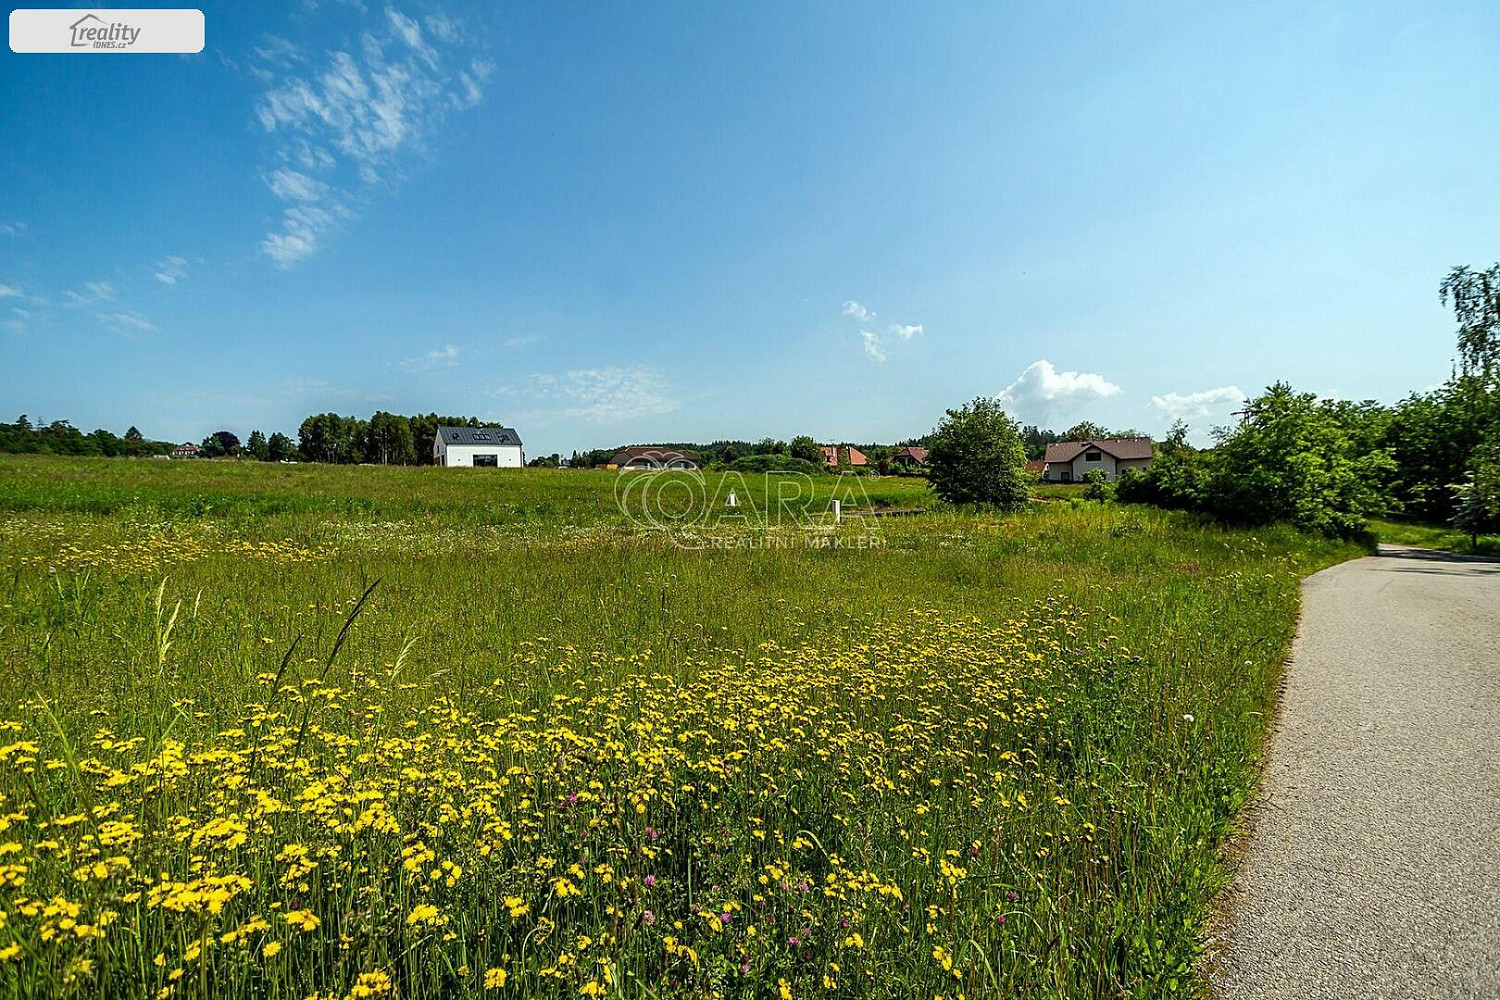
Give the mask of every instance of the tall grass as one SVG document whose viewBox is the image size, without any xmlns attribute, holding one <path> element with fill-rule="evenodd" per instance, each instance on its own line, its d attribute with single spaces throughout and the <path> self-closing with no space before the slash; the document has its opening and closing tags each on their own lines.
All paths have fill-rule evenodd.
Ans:
<svg viewBox="0 0 1500 1000">
<path fill-rule="evenodd" d="M 1011 517 L 945 512 L 843 525 L 835 537 L 880 545 L 806 547 L 803 534 L 746 532 L 753 545 L 686 550 L 610 511 L 611 479 L 586 473 L 456 475 L 439 470 L 287 467 L 0 460 L 0 651 L 6 676 L 0 738 L 0 993 L 12 996 L 339 996 L 1161 996 L 1189 990 L 1201 919 L 1221 879 L 1216 850 L 1250 787 L 1275 681 L 1296 617 L 1298 577 L 1355 550 L 1285 531 L 1241 532 L 1149 509 L 1058 503 Z M 871 487 L 898 507 L 923 502 L 904 481 Z"/>
</svg>

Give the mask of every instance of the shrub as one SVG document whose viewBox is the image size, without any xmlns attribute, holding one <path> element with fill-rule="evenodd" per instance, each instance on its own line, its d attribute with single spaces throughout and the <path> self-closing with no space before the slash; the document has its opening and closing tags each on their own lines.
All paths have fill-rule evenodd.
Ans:
<svg viewBox="0 0 1500 1000">
<path fill-rule="evenodd" d="M 1115 497 L 1120 502 L 1150 504 L 1171 509 L 1207 510 L 1212 481 L 1213 469 L 1213 454 L 1184 448 L 1172 452 L 1159 455 L 1145 472 L 1127 470 L 1116 485 Z"/>
<path fill-rule="evenodd" d="M 742 457 L 724 466 L 724 470 L 736 472 L 758 474 L 777 472 L 793 472 L 814 475 L 825 473 L 825 469 L 821 464 L 784 454 L 756 454 Z"/>
<path fill-rule="evenodd" d="M 1480 445 L 1476 450 L 1466 482 L 1453 487 L 1457 506 L 1451 522 L 1457 529 L 1469 535 L 1471 548 L 1477 550 L 1479 534 L 1500 531 L 1500 438 Z"/>
<path fill-rule="evenodd" d="M 1083 499 L 1095 501 L 1108 501 L 1113 499 L 1115 495 L 1115 487 L 1109 483 L 1104 472 L 1096 469 L 1089 472 L 1085 477 L 1086 486 L 1082 493 Z"/>
<path fill-rule="evenodd" d="M 1398 507 L 1389 495 L 1394 463 L 1388 451 L 1371 448 L 1350 431 L 1350 408 L 1339 403 L 1321 402 L 1312 393 L 1296 393 L 1286 383 L 1277 383 L 1246 404 L 1237 427 L 1219 432 L 1216 449 L 1200 453 L 1182 445 L 1162 452 L 1143 475 L 1123 477 L 1115 494 L 1120 501 L 1204 511 L 1230 523 L 1256 525 L 1286 521 L 1304 530 L 1350 539 L 1362 531 L 1367 517 Z"/>
<path fill-rule="evenodd" d="M 1222 437 L 1216 452 L 1217 474 L 1212 477 L 1209 499 L 1212 512 L 1225 520 L 1258 525 L 1287 520 L 1301 529 L 1348 538 L 1362 530 L 1369 515 L 1386 511 L 1391 506 L 1382 486 L 1395 464 L 1384 450 L 1361 455 L 1333 410 L 1310 393 L 1296 393 L 1286 383 L 1276 383 L 1261 396 L 1247 402 L 1240 424 Z"/>
<path fill-rule="evenodd" d="M 989 504 L 1004 508 L 1018 507 L 1029 499 L 1029 485 L 1024 472 L 1025 450 L 1017 426 L 994 399 L 981 397 L 960 409 L 947 411 L 947 416 L 932 436 L 928 459 L 928 475 L 937 494 L 947 502 Z"/>
</svg>

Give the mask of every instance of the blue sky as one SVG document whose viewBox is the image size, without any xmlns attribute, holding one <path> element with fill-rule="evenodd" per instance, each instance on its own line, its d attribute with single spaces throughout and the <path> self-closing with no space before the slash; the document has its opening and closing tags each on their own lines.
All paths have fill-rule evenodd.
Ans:
<svg viewBox="0 0 1500 1000">
<path fill-rule="evenodd" d="M 207 47 L 200 56 L 0 56 L 0 411 L 179 440 L 255 428 L 292 432 L 308 412 L 469 412 L 519 427 L 531 454 L 646 441 L 811 434 L 822 440 L 890 440 L 929 431 L 947 406 L 998 393 L 1021 419 L 1062 427 L 1082 418 L 1158 432 L 1180 414 L 1200 432 L 1225 421 L 1241 394 L 1282 378 L 1325 395 L 1393 400 L 1448 376 L 1454 336 L 1436 287 L 1450 265 L 1500 260 L 1497 183 L 1500 11 L 1491 4 L 1328 3 L 1023 5 L 354 3 L 206 4 Z"/>
</svg>

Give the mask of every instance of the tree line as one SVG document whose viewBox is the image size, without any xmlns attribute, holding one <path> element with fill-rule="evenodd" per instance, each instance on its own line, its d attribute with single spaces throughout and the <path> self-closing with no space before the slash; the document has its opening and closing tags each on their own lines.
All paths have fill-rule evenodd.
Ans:
<svg viewBox="0 0 1500 1000">
<path fill-rule="evenodd" d="M 1484 271 L 1456 268 L 1441 282 L 1440 299 L 1453 308 L 1458 324 L 1457 364 L 1449 380 L 1432 391 L 1411 394 L 1394 405 L 1324 399 L 1280 381 L 1246 403 L 1234 424 L 1214 430 L 1214 447 L 1198 450 L 1187 443 L 1187 426 L 1179 421 L 1158 445 L 1152 465 L 1144 471 L 1127 470 L 1115 483 L 1090 482 L 1085 495 L 1203 512 L 1226 522 L 1255 525 L 1286 521 L 1306 530 L 1347 537 L 1363 530 L 1369 517 L 1394 515 L 1427 522 L 1448 521 L 1472 536 L 1500 531 L 1500 266 Z M 931 439 L 929 477 L 945 500 L 1014 506 L 1026 502 L 1030 487 L 1021 468 L 1031 442 L 993 399 L 981 399 L 949 413 Z"/>
<path fill-rule="evenodd" d="M 0 452 L 6 453 L 120 457 L 144 457 L 169 454 L 174 447 L 173 443 L 146 439 L 136 426 L 131 426 L 122 437 L 102 428 L 85 434 L 66 420 L 57 420 L 46 423 L 33 423 L 25 413 L 13 423 L 0 423 Z"/>
<path fill-rule="evenodd" d="M 1278 382 L 1246 405 L 1236 425 L 1217 431 L 1214 448 L 1200 452 L 1180 444 L 1165 448 L 1147 473 L 1122 479 L 1115 488 L 1118 498 L 1204 511 L 1226 521 L 1250 523 L 1290 522 L 1305 529 L 1346 536 L 1361 530 L 1369 516 L 1394 515 L 1427 522 L 1448 521 L 1472 536 L 1500 530 L 1500 264 L 1483 272 L 1457 267 L 1441 282 L 1440 299 L 1452 307 L 1458 324 L 1457 365 L 1447 382 L 1432 391 L 1411 394 L 1394 405 L 1323 399 Z"/>
<path fill-rule="evenodd" d="M 653 442 L 648 446 L 696 454 L 708 467 L 727 467 L 743 459 L 758 456 L 778 456 L 798 459 L 822 466 L 824 461 L 820 443 L 810 435 L 800 435 L 787 440 L 766 437 L 755 441 L 739 439 L 721 439 L 706 443 L 690 442 Z M 1146 433 L 1133 429 L 1110 431 L 1100 424 L 1083 420 L 1061 432 L 1029 424 L 1018 428 L 1026 460 L 1042 458 L 1049 443 L 1113 437 L 1147 437 Z M 931 447 L 931 433 L 887 443 L 873 442 L 838 442 L 837 447 L 841 449 L 851 446 L 862 452 L 876 468 L 906 447 Z M 574 451 L 568 463 L 574 467 L 602 467 L 626 445 L 614 448 Z M 561 465 L 561 454 L 534 459 L 532 465 Z"/>
<path fill-rule="evenodd" d="M 345 464 L 419 465 L 431 462 L 430 444 L 439 426 L 485 426 L 485 422 L 474 416 L 404 415 L 379 410 L 367 419 L 330 412 L 310 415 L 301 422 L 295 439 L 281 432 L 252 431 L 244 441 L 231 430 L 219 430 L 207 435 L 198 446 L 198 455 L 209 458 L 242 458 L 273 462 L 298 461 Z M 170 454 L 176 446 L 173 442 L 147 440 L 134 425 L 121 438 L 102 428 L 85 435 L 64 419 L 36 427 L 23 414 L 15 424 L 0 424 L 0 452 L 143 457 Z M 821 469 L 825 465 L 820 443 L 808 434 L 785 440 L 768 437 L 757 440 L 723 439 L 707 442 L 651 442 L 649 446 L 697 454 L 705 467 L 753 466 L 745 460 L 762 456 L 794 459 Z M 1030 425 L 1019 428 L 1027 460 L 1041 457 L 1049 443 L 1090 438 L 1146 436 L 1137 430 L 1110 431 L 1098 423 L 1083 421 L 1061 432 Z M 890 442 L 838 442 L 839 449 L 854 446 L 868 457 L 872 469 L 887 470 L 891 456 L 906 447 L 930 447 L 931 434 Z M 611 448 L 573 451 L 567 464 L 575 468 L 601 468 L 628 443 Z M 565 463 L 560 453 L 534 457 L 528 464 L 534 467 L 559 467 Z"/>
</svg>

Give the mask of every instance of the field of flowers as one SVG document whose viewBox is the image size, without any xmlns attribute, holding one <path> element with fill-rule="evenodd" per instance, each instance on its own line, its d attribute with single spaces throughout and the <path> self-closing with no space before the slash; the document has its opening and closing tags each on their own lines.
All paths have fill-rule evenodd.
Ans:
<svg viewBox="0 0 1500 1000">
<path fill-rule="evenodd" d="M 433 492 L 431 470 L 298 470 L 295 491 L 254 480 L 279 468 L 0 459 L 0 997 L 1098 997 L 1190 994 L 1202 920 L 1221 878 L 1217 850 L 1249 788 L 1279 665 L 1295 619 L 1297 577 L 1353 550 L 1283 532 L 1230 532 L 1161 511 L 1055 502 L 1013 517 L 936 511 L 879 523 L 877 544 L 686 549 L 626 523 L 603 503 L 603 480 L 565 471 L 454 477 Z M 350 475 L 379 473 L 371 496 L 351 504 Z M 909 482 L 886 484 L 891 505 L 922 503 Z M 485 519 L 468 508 L 473 505 L 529 514 Z"/>
</svg>

